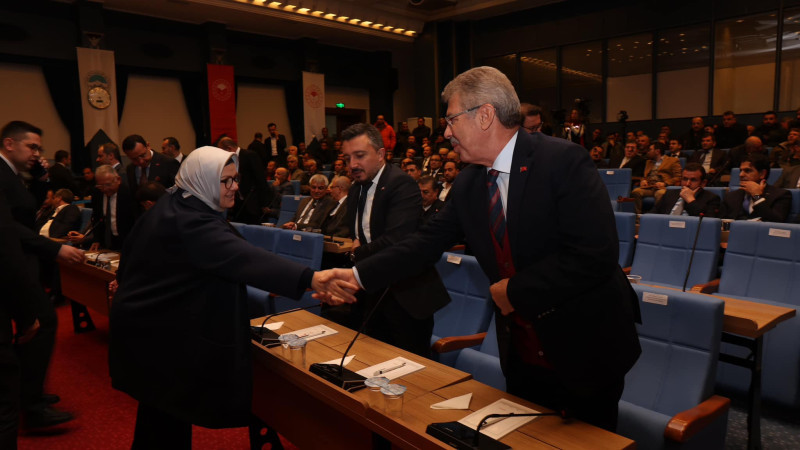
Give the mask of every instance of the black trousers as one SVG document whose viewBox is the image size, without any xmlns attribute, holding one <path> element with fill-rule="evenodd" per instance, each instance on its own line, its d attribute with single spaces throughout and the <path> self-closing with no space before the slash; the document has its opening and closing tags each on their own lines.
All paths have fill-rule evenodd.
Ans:
<svg viewBox="0 0 800 450">
<path fill-rule="evenodd" d="M 512 349 L 508 365 L 508 370 L 506 375 L 507 389 L 509 393 L 551 409 L 558 411 L 566 411 L 567 416 L 575 418 L 612 432 L 616 432 L 618 412 L 618 405 L 624 386 L 624 377 L 611 381 L 582 385 L 578 388 L 566 385 L 561 378 L 552 370 L 537 366 L 525 364 L 515 357 Z"/>
<path fill-rule="evenodd" d="M 0 343 L 0 449 L 4 449 L 13 450 L 17 448 L 17 440 L 20 393 L 19 386 L 20 376 L 19 365 L 11 343 Z M 0 324 L 0 326 L 5 326 L 5 324 Z M 0 332 L 5 332 L 5 330 L 0 330 Z"/>
<path fill-rule="evenodd" d="M 40 288 L 36 293 L 36 310 L 40 324 L 39 330 L 31 340 L 24 344 L 14 345 L 20 368 L 21 389 L 21 406 L 23 410 L 37 409 L 46 406 L 42 401 L 43 389 L 55 341 L 57 325 L 57 316 L 52 302 Z"/>
<path fill-rule="evenodd" d="M 174 450 L 191 450 L 192 444 L 192 425 L 174 417 L 153 406 L 139 403 L 132 447 L 133 450 L 167 449 Z"/>
</svg>

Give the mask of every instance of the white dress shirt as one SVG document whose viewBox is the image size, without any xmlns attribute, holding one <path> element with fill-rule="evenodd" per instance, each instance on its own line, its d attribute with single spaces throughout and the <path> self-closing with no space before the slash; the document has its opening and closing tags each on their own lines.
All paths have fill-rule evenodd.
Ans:
<svg viewBox="0 0 800 450">
<path fill-rule="evenodd" d="M 366 236 L 367 243 L 371 242 L 370 219 L 371 217 L 372 205 L 379 180 L 386 166 L 385 163 L 372 180 L 372 184 L 366 194 L 366 200 L 363 212 L 361 217 L 356 216 L 356 230 L 358 230 L 359 219 L 361 221 L 365 238 Z"/>
</svg>

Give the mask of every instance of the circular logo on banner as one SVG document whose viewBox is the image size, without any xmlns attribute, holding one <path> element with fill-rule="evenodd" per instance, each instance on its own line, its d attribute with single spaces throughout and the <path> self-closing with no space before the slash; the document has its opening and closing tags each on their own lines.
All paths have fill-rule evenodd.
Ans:
<svg viewBox="0 0 800 450">
<path fill-rule="evenodd" d="M 321 89 L 315 84 L 310 84 L 305 90 L 304 95 L 306 104 L 313 108 L 318 108 L 322 106 L 323 102 L 323 94 Z"/>
<path fill-rule="evenodd" d="M 98 109 L 104 109 L 110 106 L 111 101 L 111 97 L 109 92 L 110 84 L 105 74 L 100 72 L 92 72 L 88 74 L 87 84 L 88 90 L 87 99 L 90 105 Z"/>
<path fill-rule="evenodd" d="M 224 79 L 215 79 L 211 84 L 211 92 L 213 97 L 219 101 L 225 101 L 229 99 L 232 95 L 233 90 L 228 81 Z"/>
</svg>

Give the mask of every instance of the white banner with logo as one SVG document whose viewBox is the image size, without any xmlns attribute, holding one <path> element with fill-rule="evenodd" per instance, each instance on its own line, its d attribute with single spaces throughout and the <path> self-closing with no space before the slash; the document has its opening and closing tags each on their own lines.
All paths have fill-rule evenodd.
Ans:
<svg viewBox="0 0 800 450">
<path fill-rule="evenodd" d="M 310 143 L 315 136 L 321 138 L 321 130 L 325 126 L 325 105 L 324 74 L 313 73 L 309 72 L 302 72 L 303 82 L 304 112 L 304 139 L 306 144 Z"/>
<path fill-rule="evenodd" d="M 82 104 L 84 131 L 84 141 L 87 145 L 100 129 L 115 143 L 119 144 L 118 118 L 116 100 L 116 85 L 114 52 L 105 50 L 77 47 L 77 56 Z"/>
</svg>

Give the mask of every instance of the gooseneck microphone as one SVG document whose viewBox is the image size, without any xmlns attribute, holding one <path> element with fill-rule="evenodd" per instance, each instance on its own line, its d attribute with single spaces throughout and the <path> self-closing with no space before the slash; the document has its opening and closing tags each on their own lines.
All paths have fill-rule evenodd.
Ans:
<svg viewBox="0 0 800 450">
<path fill-rule="evenodd" d="M 565 410 L 542 413 L 522 413 L 490 414 L 484 417 L 479 423 L 475 430 L 470 427 L 458 422 L 431 423 L 426 429 L 426 433 L 446 443 L 454 448 L 464 450 L 500 450 L 511 449 L 511 447 L 485 434 L 480 433 L 480 430 L 486 426 L 491 425 L 507 418 L 518 417 L 559 416 L 566 420 L 570 418 Z M 492 418 L 497 420 L 489 422 Z"/>
<path fill-rule="evenodd" d="M 701 228 L 702 221 L 704 217 L 704 213 L 699 213 L 699 220 L 697 225 L 697 229 L 693 245 L 691 251 L 690 258 L 683 285 L 682 292 L 685 292 L 687 283 L 689 278 L 693 260 Z"/>
<path fill-rule="evenodd" d="M 264 326 L 269 319 L 273 317 L 298 311 L 311 309 L 321 305 L 316 304 L 303 307 L 296 308 L 268 315 L 264 319 L 259 327 L 251 326 L 251 339 L 255 340 L 268 348 L 280 345 L 279 339 L 279 335 L 273 331 L 265 328 Z"/>
<path fill-rule="evenodd" d="M 364 329 L 371 318 L 382 302 L 389 290 L 387 286 L 367 316 L 362 322 L 361 326 L 343 354 L 340 364 L 327 364 L 317 363 L 311 364 L 309 370 L 313 373 L 330 382 L 348 391 L 355 391 L 364 387 L 365 377 L 345 368 L 344 363 L 346 356 Z"/>
</svg>

